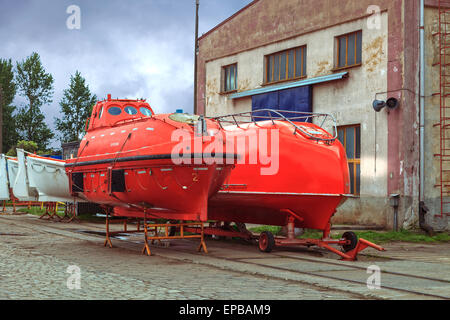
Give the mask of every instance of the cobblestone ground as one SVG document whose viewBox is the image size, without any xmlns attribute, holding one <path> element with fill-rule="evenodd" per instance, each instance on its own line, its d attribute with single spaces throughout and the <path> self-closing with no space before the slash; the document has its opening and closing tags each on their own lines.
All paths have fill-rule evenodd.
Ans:
<svg viewBox="0 0 450 320">
<path fill-rule="evenodd" d="M 344 299 L 355 298 L 349 293 L 326 290 L 305 284 L 294 283 L 286 281 L 261 277 L 173 260 L 157 256 L 148 257 L 140 255 L 139 251 L 120 248 L 104 248 L 102 240 L 94 241 L 82 240 L 39 230 L 39 226 L 26 222 L 21 223 L 20 219 L 31 220 L 27 217 L 0 218 L 0 299 L 227 299 L 252 299 L 261 300 L 284 299 Z M 67 267 L 75 265 L 81 269 L 81 289 L 70 290 L 67 286 L 67 280 L 72 275 L 67 272 Z"/>
</svg>

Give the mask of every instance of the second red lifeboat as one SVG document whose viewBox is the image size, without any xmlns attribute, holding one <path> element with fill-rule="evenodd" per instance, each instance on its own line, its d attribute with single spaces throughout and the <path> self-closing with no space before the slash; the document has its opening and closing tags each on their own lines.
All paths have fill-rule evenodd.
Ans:
<svg viewBox="0 0 450 320">
<path fill-rule="evenodd" d="M 109 98 L 95 105 L 87 129 L 87 135 L 82 139 L 77 157 L 66 162 L 66 171 L 69 177 L 72 192 L 91 202 L 114 208 L 114 214 L 120 216 L 143 217 L 145 212 L 149 217 L 182 220 L 207 221 L 207 199 L 218 191 L 233 167 L 224 161 L 209 161 L 202 151 L 214 142 L 214 137 L 204 140 L 206 128 L 220 129 L 216 122 L 199 117 L 180 113 L 155 115 L 149 104 L 144 100 L 113 100 Z M 215 159 L 228 156 L 225 154 L 214 154 Z M 182 142 L 184 152 L 180 153 L 179 147 Z"/>
</svg>

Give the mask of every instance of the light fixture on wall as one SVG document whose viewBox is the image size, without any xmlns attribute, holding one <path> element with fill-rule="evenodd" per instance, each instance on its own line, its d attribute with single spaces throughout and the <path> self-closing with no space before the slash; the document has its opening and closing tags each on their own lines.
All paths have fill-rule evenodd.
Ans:
<svg viewBox="0 0 450 320">
<path fill-rule="evenodd" d="M 386 101 L 378 100 L 374 100 L 373 104 L 373 108 L 376 112 L 380 112 L 383 108 L 387 107 L 390 111 L 397 109 L 399 105 L 399 103 L 398 99 L 394 98 L 390 98 Z"/>
</svg>

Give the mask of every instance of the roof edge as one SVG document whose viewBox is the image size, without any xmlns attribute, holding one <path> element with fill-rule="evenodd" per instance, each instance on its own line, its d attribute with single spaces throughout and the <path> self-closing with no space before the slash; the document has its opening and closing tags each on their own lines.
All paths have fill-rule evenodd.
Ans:
<svg viewBox="0 0 450 320">
<path fill-rule="evenodd" d="M 198 38 L 199 41 L 206 37 L 218 29 L 222 26 L 229 21 L 233 19 L 241 13 L 255 4 L 261 0 L 253 0 L 253 1 L 235 13 L 231 16 L 226 19 L 211 29 Z"/>
</svg>

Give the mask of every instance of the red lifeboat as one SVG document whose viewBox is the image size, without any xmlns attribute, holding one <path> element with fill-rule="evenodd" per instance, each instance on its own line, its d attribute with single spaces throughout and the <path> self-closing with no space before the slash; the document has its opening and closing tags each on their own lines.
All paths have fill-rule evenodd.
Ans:
<svg viewBox="0 0 450 320">
<path fill-rule="evenodd" d="M 232 139 L 245 141 L 245 150 L 240 150 L 245 156 L 236 165 L 223 187 L 209 202 L 209 218 L 213 220 L 283 226 L 287 225 L 288 217 L 295 216 L 295 227 L 326 230 L 337 207 L 344 202 L 349 191 L 349 172 L 345 150 L 337 138 L 312 122 L 320 123 L 324 121 L 336 127 L 331 115 L 281 112 L 270 110 L 263 111 L 244 113 L 216 118 L 221 123 L 228 140 Z M 268 150 L 263 152 L 263 148 Z"/>
<path fill-rule="evenodd" d="M 206 128 L 219 128 L 216 122 L 185 114 L 167 114 L 155 115 L 149 104 L 144 100 L 111 100 L 109 96 L 105 101 L 98 102 L 94 107 L 87 129 L 87 133 L 81 142 L 77 158 L 67 160 L 66 171 L 69 176 L 72 193 L 84 198 L 88 201 L 114 208 L 114 214 L 119 216 L 144 217 L 144 212 L 150 217 L 181 220 L 207 221 L 207 199 L 217 192 L 232 169 L 232 165 L 211 162 L 203 155 L 203 151 L 214 139 L 205 140 Z M 180 135 L 184 140 L 184 152 L 179 153 Z M 214 157 L 226 157 L 225 154 L 215 154 Z M 179 163 L 181 154 L 183 162 Z M 194 148 L 189 146 L 197 146 L 194 153 Z"/>
</svg>

